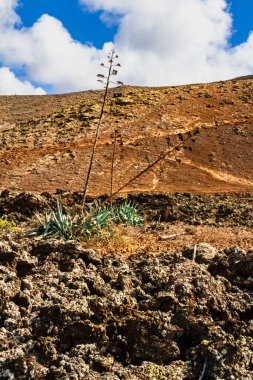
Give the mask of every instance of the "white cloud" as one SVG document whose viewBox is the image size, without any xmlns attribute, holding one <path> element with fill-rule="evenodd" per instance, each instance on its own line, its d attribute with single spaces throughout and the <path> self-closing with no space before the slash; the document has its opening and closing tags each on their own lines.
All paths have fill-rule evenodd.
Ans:
<svg viewBox="0 0 253 380">
<path fill-rule="evenodd" d="M 14 25 L 20 22 L 20 19 L 17 14 L 16 15 L 15 9 L 18 4 L 18 0 L 1 0 L 0 5 L 0 30 L 2 30 L 9 27 Z"/>
<path fill-rule="evenodd" d="M 108 14 L 119 15 L 119 29 L 114 42 L 123 64 L 123 80 L 131 84 L 154 85 L 178 84 L 225 79 L 253 72 L 253 48 L 251 35 L 245 43 L 235 48 L 231 48 L 228 43 L 232 30 L 232 18 L 229 12 L 227 1 L 223 0 L 145 0 L 81 0 L 79 1 L 91 10 L 101 10 Z"/>
<path fill-rule="evenodd" d="M 1 69 L 0 67 L 0 95 L 10 95 L 14 94 L 19 95 L 44 95 L 45 91 L 41 88 L 35 88 L 30 82 L 26 81 L 22 81 L 17 78 L 16 77 L 10 70 L 10 69 L 6 67 L 2 67 Z"/>
<path fill-rule="evenodd" d="M 79 0 L 81 4 L 92 11 L 103 10 L 103 20 L 117 20 L 118 26 L 118 31 L 113 41 L 107 43 L 101 50 L 74 40 L 58 19 L 44 14 L 31 28 L 24 28 L 14 10 L 19 0 L 0 0 L 0 61 L 6 66 L 13 68 L 20 68 L 24 70 L 29 80 L 46 85 L 50 85 L 56 92 L 75 91 L 97 87 L 96 78 L 99 63 L 113 45 L 119 54 L 122 67 L 119 78 L 127 84 L 146 85 L 165 85 L 218 80 L 230 78 L 235 76 L 253 73 L 253 35 L 249 36 L 248 40 L 235 48 L 230 47 L 228 43 L 232 28 L 232 19 L 227 7 L 227 1 L 223 0 L 92 0 Z"/>
<path fill-rule="evenodd" d="M 6 65 L 17 68 L 25 68 L 25 69 L 30 80 L 53 86 L 58 91 L 63 91 L 80 90 L 94 87 L 97 68 L 98 60 L 105 53 L 97 51 L 94 47 L 84 45 L 72 39 L 70 35 L 60 21 L 48 15 L 44 15 L 30 28 L 25 28 L 19 29 L 9 28 L 0 34 L 0 60 Z"/>
</svg>

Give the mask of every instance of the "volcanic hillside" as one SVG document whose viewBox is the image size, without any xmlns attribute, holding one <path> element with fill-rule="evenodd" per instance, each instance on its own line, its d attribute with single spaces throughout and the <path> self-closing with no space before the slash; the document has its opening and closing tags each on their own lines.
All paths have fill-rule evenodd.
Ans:
<svg viewBox="0 0 253 380">
<path fill-rule="evenodd" d="M 178 133 L 185 133 L 199 126 L 200 132 L 195 143 L 191 142 L 180 155 L 180 162 L 169 157 L 161 164 L 132 184 L 127 191 L 158 192 L 203 192 L 207 193 L 228 192 L 251 192 L 253 188 L 252 144 L 253 140 L 253 78 L 215 83 L 188 85 L 176 87 L 149 88 L 124 86 L 110 90 L 98 145 L 90 189 L 91 194 L 100 194 L 108 192 L 110 179 L 110 171 L 112 148 L 112 135 L 115 129 L 120 133 L 116 146 L 115 177 L 115 189 L 143 169 L 168 148 L 168 137 L 176 138 Z M 0 96 L 0 190 L 7 189 L 18 191 L 54 191 L 58 189 L 69 191 L 82 190 L 103 95 L 103 91 L 86 91 L 86 92 L 61 95 L 37 96 Z"/>
</svg>

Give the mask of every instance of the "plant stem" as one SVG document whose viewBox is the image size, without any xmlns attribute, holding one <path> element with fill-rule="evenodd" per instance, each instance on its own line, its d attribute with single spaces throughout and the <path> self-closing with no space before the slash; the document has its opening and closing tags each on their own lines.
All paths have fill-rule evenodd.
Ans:
<svg viewBox="0 0 253 380">
<path fill-rule="evenodd" d="M 104 112 L 104 110 L 107 98 L 109 85 L 110 81 L 110 78 L 113 65 L 114 54 L 116 53 L 112 49 L 109 61 L 109 69 L 106 82 L 104 96 L 99 118 L 96 130 L 96 132 L 92 149 L 89 166 L 84 187 L 83 195 L 83 199 L 81 211 L 81 215 L 83 215 L 87 192 L 90 179 L 91 172 L 95 153 L 98 139 L 102 120 Z"/>
<path fill-rule="evenodd" d="M 113 148 L 113 149 L 111 161 L 111 168 L 110 185 L 110 197 L 111 195 L 110 203 L 111 211 L 112 209 L 112 200 L 113 188 L 114 170 L 115 155 L 116 149 L 116 145 L 117 133 L 115 129 L 114 133 Z"/>
</svg>

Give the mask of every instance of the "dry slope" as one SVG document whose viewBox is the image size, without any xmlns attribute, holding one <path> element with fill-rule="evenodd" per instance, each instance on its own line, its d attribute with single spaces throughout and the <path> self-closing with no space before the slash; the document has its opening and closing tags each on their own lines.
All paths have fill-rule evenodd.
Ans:
<svg viewBox="0 0 253 380">
<path fill-rule="evenodd" d="M 112 150 L 111 139 L 112 131 L 117 128 L 121 134 L 116 153 L 115 187 L 123 183 L 157 157 L 167 146 L 167 137 L 199 127 L 201 132 L 192 150 L 186 150 L 181 157 L 181 163 L 168 160 L 133 185 L 128 191 L 159 192 L 177 191 L 182 192 L 249 192 L 253 191 L 252 160 L 253 122 L 253 79 L 247 79 L 213 83 L 161 88 L 121 87 L 110 91 L 100 142 L 98 147 L 90 191 L 95 194 L 108 192 L 110 159 Z M 0 191 L 6 188 L 19 191 L 54 191 L 58 188 L 71 191 L 80 190 L 83 185 L 83 177 L 86 169 L 102 98 L 102 91 L 88 91 L 83 93 L 43 96 L 0 96 Z"/>
</svg>

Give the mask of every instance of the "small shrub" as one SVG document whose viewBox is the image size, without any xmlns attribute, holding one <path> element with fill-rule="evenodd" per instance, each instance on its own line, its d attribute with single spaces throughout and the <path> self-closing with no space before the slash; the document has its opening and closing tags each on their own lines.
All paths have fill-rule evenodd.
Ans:
<svg viewBox="0 0 253 380">
<path fill-rule="evenodd" d="M 10 232 L 14 230 L 15 230 L 16 226 L 15 222 L 11 221 L 3 220 L 5 219 L 0 219 L 0 234 L 4 233 L 5 232 Z"/>
<path fill-rule="evenodd" d="M 99 233 L 91 236 L 87 242 L 87 247 L 94 249 L 98 249 L 106 252 L 110 251 L 119 250 L 128 250 L 135 246 L 135 236 L 133 232 L 132 227 L 127 227 L 122 225 L 109 224 L 105 228 L 101 229 Z"/>
</svg>

